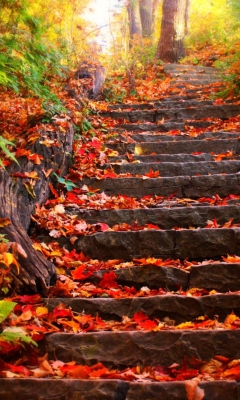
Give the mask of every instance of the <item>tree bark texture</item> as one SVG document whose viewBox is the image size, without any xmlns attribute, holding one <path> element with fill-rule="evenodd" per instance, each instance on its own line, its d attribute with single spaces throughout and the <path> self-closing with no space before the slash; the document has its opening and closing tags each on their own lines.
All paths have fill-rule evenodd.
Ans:
<svg viewBox="0 0 240 400">
<path fill-rule="evenodd" d="M 174 63 L 179 61 L 179 59 L 185 56 L 184 39 L 186 32 L 187 23 L 186 19 L 188 14 L 188 0 L 163 0 L 163 11 L 161 31 L 160 37 L 157 50 L 156 56 L 164 62 Z"/>
<path fill-rule="evenodd" d="M 147 38 L 151 37 L 152 33 L 152 0 L 139 0 L 140 9 L 140 13 L 142 29 L 142 36 Z"/>
<path fill-rule="evenodd" d="M 130 39 L 133 39 L 135 34 L 141 37 L 142 37 L 142 29 L 140 13 L 139 0 L 130 0 L 128 5 L 127 7 L 129 18 L 129 23 Z"/>
<path fill-rule="evenodd" d="M 12 267 L 13 287 L 16 292 L 36 292 L 44 293 L 46 289 L 49 285 L 53 284 L 56 279 L 56 274 L 54 265 L 43 257 L 41 253 L 33 249 L 31 240 L 28 234 L 32 214 L 37 203 L 42 204 L 46 201 L 49 196 L 49 187 L 50 179 L 44 171 L 53 170 L 64 176 L 67 171 L 72 151 L 72 145 L 74 133 L 71 122 L 67 122 L 67 127 L 65 131 L 57 126 L 53 125 L 53 129 L 44 129 L 44 124 L 39 132 L 40 136 L 33 145 L 28 148 L 31 152 L 42 156 L 41 164 L 37 165 L 30 161 L 25 156 L 18 159 L 20 166 L 14 163 L 8 168 L 8 171 L 0 170 L 0 218 L 8 218 L 11 223 L 8 227 L 0 228 L 0 234 L 5 234 L 7 239 L 12 242 L 16 242 L 21 245 L 27 255 L 26 259 L 19 253 L 20 274 Z M 38 179 L 32 181 L 23 174 L 36 171 L 38 175 Z M 36 182 L 34 186 L 31 185 Z"/>
<path fill-rule="evenodd" d="M 185 13 L 185 34 L 186 36 L 189 32 L 189 16 L 190 4 L 191 0 L 187 0 L 186 8 Z"/>
<path fill-rule="evenodd" d="M 157 13 L 158 9 L 159 1 L 161 0 L 152 0 L 152 32 L 155 32 L 156 28 Z"/>
</svg>

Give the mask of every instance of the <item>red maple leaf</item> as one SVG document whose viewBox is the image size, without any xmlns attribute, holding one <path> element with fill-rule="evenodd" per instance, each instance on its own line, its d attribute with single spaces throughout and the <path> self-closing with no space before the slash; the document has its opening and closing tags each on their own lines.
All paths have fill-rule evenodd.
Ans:
<svg viewBox="0 0 240 400">
<path fill-rule="evenodd" d="M 84 274 L 83 275 L 83 271 L 87 268 L 86 267 L 85 265 L 80 265 L 79 267 L 72 271 L 71 270 L 71 274 L 74 280 L 84 280 L 93 274 L 91 273 L 93 272 L 88 272 Z"/>
<path fill-rule="evenodd" d="M 138 312 L 133 315 L 133 319 L 139 326 L 145 330 L 152 330 L 156 328 L 157 326 L 156 322 L 149 319 L 147 315 L 141 311 Z"/>
<path fill-rule="evenodd" d="M 119 286 L 116 281 L 117 276 L 116 275 L 113 271 L 109 272 L 110 273 L 105 272 L 102 279 L 99 283 L 99 286 L 102 288 L 110 289 L 111 288 L 119 288 Z"/>
<path fill-rule="evenodd" d="M 146 176 L 150 178 L 156 178 L 160 176 L 160 172 L 158 171 L 154 171 L 151 169 L 150 168 L 149 172 L 144 174 L 144 176 Z"/>
<path fill-rule="evenodd" d="M 11 299 L 14 301 L 16 300 L 17 301 L 21 303 L 37 304 L 38 303 L 42 302 L 42 297 L 38 294 L 34 294 L 36 295 L 29 295 L 17 296 Z"/>
</svg>

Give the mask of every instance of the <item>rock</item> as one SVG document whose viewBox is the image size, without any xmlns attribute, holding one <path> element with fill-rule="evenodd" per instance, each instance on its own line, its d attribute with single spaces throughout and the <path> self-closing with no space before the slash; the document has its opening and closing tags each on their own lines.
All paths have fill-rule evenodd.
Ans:
<svg viewBox="0 0 240 400">
<path fill-rule="evenodd" d="M 147 162 L 137 163 L 124 163 L 120 165 L 112 165 L 113 170 L 118 174 L 122 173 L 126 173 L 137 174 L 137 175 L 149 173 L 150 170 L 155 171 L 159 171 L 159 175 L 162 177 L 180 176 L 209 175 L 225 173 L 226 174 L 234 174 L 240 172 L 240 161 L 227 160 L 229 161 L 223 161 L 217 162 L 213 161 L 209 162 L 204 161 L 196 163 L 188 162 L 179 163 L 175 162 L 169 162 L 159 163 L 155 162 L 151 163 Z"/>
<path fill-rule="evenodd" d="M 84 220 L 89 223 L 94 224 L 103 222 L 112 227 L 117 224 L 126 223 L 130 225 L 133 225 L 135 221 L 138 221 L 138 225 L 152 224 L 157 225 L 162 229 L 171 229 L 175 227 L 188 229 L 189 227 L 202 228 L 206 227 L 207 221 L 216 219 L 218 224 L 221 225 L 233 218 L 234 223 L 240 223 L 240 205 L 225 205 L 224 207 L 218 206 L 209 206 L 199 205 L 188 207 L 181 206 L 163 207 L 162 208 L 160 203 L 159 207 L 146 209 L 96 210 L 79 210 L 72 208 L 69 212 L 66 206 L 66 210 L 71 214 L 78 215 L 79 218 Z"/>
<path fill-rule="evenodd" d="M 235 291 L 239 290 L 239 284 L 240 264 L 236 263 L 231 264 L 231 263 L 218 263 L 210 265 L 192 266 L 190 272 L 190 277 L 189 282 L 190 288 L 195 287 L 208 289 L 212 290 L 216 290 L 220 292 Z"/>
<path fill-rule="evenodd" d="M 150 366 L 158 365 L 169 366 L 174 363 L 182 364 L 184 357 L 193 357 L 204 360 L 209 360 L 216 355 L 219 355 L 236 359 L 240 358 L 240 350 L 239 346 L 240 334 L 240 330 L 195 330 L 192 331 L 182 330 L 169 331 L 145 332 L 134 331 L 128 332 L 101 332 L 78 334 L 54 333 L 45 337 L 44 342 L 40 344 L 40 348 L 52 357 L 68 362 L 71 354 L 71 360 L 81 363 L 88 364 L 93 364 L 99 361 L 108 366 L 135 366 L 137 365 Z"/>
<path fill-rule="evenodd" d="M 121 400 L 125 400 L 126 394 L 128 390 L 129 384 L 125 382 L 117 380 L 93 380 L 71 379 L 63 379 L 65 380 L 57 379 L 22 379 L 14 378 L 12 379 L 1 379 L 0 392 L 0 398 L 4 400 L 65 400 Z"/>
<path fill-rule="evenodd" d="M 135 313 L 141 311 L 148 315 L 151 318 L 158 318 L 161 322 L 166 317 L 174 321 L 176 325 L 187 321 L 191 321 L 201 316 L 205 315 L 209 318 L 214 319 L 214 315 L 218 315 L 219 321 L 223 322 L 227 316 L 233 311 L 240 316 L 240 294 L 225 294 L 207 295 L 199 297 L 179 295 L 168 292 L 166 295 L 118 299 L 108 298 L 88 298 L 90 299 L 74 298 L 49 299 L 45 302 L 50 310 L 56 307 L 59 303 L 63 303 L 74 311 L 82 314 L 83 310 L 86 314 L 98 315 L 103 318 L 108 319 L 118 320 L 124 316 L 132 318 Z"/>
<path fill-rule="evenodd" d="M 186 392 L 184 383 L 180 382 L 164 382 L 160 383 L 156 382 L 146 382 L 136 383 L 132 382 L 127 393 L 126 400 L 146 400 L 144 399 L 151 400 L 187 400 Z"/>
</svg>

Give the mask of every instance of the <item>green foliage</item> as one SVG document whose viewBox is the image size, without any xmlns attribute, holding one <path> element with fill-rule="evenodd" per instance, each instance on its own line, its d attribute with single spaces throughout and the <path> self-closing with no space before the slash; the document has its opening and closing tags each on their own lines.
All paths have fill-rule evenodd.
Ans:
<svg viewBox="0 0 240 400">
<path fill-rule="evenodd" d="M 36 342 L 32 340 L 32 338 L 25 335 L 20 329 L 20 331 L 15 327 L 10 327 L 12 328 L 7 328 L 2 332 L 0 334 L 0 339 L 9 342 L 13 344 L 18 344 L 18 345 L 22 343 L 33 344 L 31 345 L 37 346 Z M 0 303 L 0 323 L 4 322 L 13 310 L 15 306 L 17 303 L 5 300 L 1 300 Z"/>
<path fill-rule="evenodd" d="M 37 343 L 30 337 L 26 335 L 22 334 L 18 332 L 10 332 L 6 330 L 0 334 L 0 338 L 4 339 L 4 340 L 13 344 L 17 344 L 24 343 L 31 344 L 35 346 L 37 346 Z"/>
<path fill-rule="evenodd" d="M 187 42 L 187 47 L 194 48 L 198 48 L 202 46 L 218 44 L 223 42 L 228 39 L 229 24 L 229 19 L 226 19 L 226 15 L 229 11 L 229 6 L 227 0 L 210 1 L 204 1 L 200 2 L 197 0 L 192 0 L 191 4 L 191 8 L 189 28 L 189 34 Z"/>
<path fill-rule="evenodd" d="M 67 191 L 71 191 L 75 186 L 76 188 L 76 186 L 72 181 L 64 179 L 65 178 L 59 177 L 56 173 L 52 173 L 56 178 L 58 182 L 62 184 L 64 187 L 65 185 L 65 187 Z"/>
<path fill-rule="evenodd" d="M 105 86 L 102 92 L 102 94 L 104 98 L 105 101 L 115 103 L 120 103 L 124 102 L 125 98 L 126 98 L 127 94 L 126 90 L 123 88 L 120 80 L 118 85 L 115 84 L 114 87 L 111 85 L 111 81 L 110 79 L 106 79 L 105 84 Z"/>
<path fill-rule="evenodd" d="M 228 57 L 222 61 L 220 61 L 215 65 L 222 70 L 223 74 L 223 80 L 225 84 L 225 89 L 218 93 L 218 95 L 222 97 L 235 96 L 239 96 L 240 94 L 240 43 L 239 41 L 238 48 L 239 46 L 239 51 L 238 51 L 233 55 Z"/>
<path fill-rule="evenodd" d="M 63 79 L 66 73 L 66 69 L 61 63 L 63 55 L 56 47 L 44 40 L 44 35 L 47 29 L 42 17 L 37 17 L 31 14 L 30 5 L 26 0 L 4 0 L 1 5 L 0 18 L 0 86 L 12 89 L 16 92 L 26 93 L 30 93 L 42 98 L 55 102 L 58 98 L 51 92 L 50 83 L 52 76 L 57 75 Z"/>
<path fill-rule="evenodd" d="M 240 49 L 240 5 L 239 0 L 213 0 L 210 2 L 206 0 L 199 2 L 199 0 L 192 0 L 191 4 L 190 23 L 189 34 L 186 40 L 186 48 L 189 55 L 180 62 L 204 65 L 212 65 L 221 69 L 223 78 L 225 85 L 225 89 L 218 94 L 225 97 L 239 95 L 240 91 L 240 65 L 239 61 Z"/>
<path fill-rule="evenodd" d="M 42 106 L 43 109 L 45 113 L 45 115 L 42 120 L 42 122 L 47 123 L 51 122 L 53 117 L 56 115 L 57 115 L 68 112 L 67 111 L 66 109 L 63 105 L 59 99 L 55 96 L 54 100 L 51 102 L 47 100 L 43 101 Z"/>
<path fill-rule="evenodd" d="M 12 311 L 17 303 L 9 301 L 3 300 L 1 300 L 0 303 L 0 323 L 2 323 L 8 316 Z"/>
<path fill-rule="evenodd" d="M 136 78 L 141 79 L 145 72 L 145 68 L 151 65 L 155 62 L 155 58 L 157 46 L 155 42 L 154 44 L 151 39 L 147 38 L 141 38 L 137 36 L 131 41 L 131 46 L 128 53 L 126 63 L 128 63 L 130 68 L 135 70 Z"/>
<path fill-rule="evenodd" d="M 3 243 L 7 243 L 10 241 L 6 238 L 4 237 L 7 235 L 3 234 L 0 234 L 0 243 L 3 242 Z"/>
<path fill-rule="evenodd" d="M 92 125 L 91 124 L 87 119 L 83 119 L 81 125 L 82 131 L 85 132 L 86 132 L 92 129 Z"/>
<path fill-rule="evenodd" d="M 10 159 L 14 161 L 18 164 L 19 164 L 16 158 L 15 158 L 13 153 L 9 151 L 7 147 L 5 146 L 9 145 L 14 146 L 14 143 L 10 141 L 9 141 L 1 136 L 0 137 L 0 146 L 3 151 Z M 4 165 L 1 159 L 0 160 L 0 165 L 5 169 Z"/>
</svg>

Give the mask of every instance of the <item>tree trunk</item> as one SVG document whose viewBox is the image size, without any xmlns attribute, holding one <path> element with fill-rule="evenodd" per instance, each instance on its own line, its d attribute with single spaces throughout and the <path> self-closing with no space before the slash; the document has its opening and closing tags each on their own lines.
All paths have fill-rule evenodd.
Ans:
<svg viewBox="0 0 240 400">
<path fill-rule="evenodd" d="M 41 253 L 33 249 L 31 240 L 28 235 L 31 217 L 35 207 L 36 203 L 43 204 L 49 196 L 49 185 L 50 179 L 47 173 L 51 169 L 61 175 L 66 174 L 70 161 L 69 157 L 72 153 L 73 131 L 73 127 L 67 120 L 63 120 L 61 126 L 52 124 L 50 129 L 44 129 L 44 124 L 39 131 L 40 136 L 32 146 L 28 148 L 32 153 L 35 153 L 43 157 L 39 165 L 35 164 L 24 156 L 19 158 L 20 167 L 14 163 L 9 167 L 8 171 L 0 170 L 0 218 L 8 218 L 11 223 L 8 227 L 0 228 L 0 234 L 5 234 L 7 239 L 12 242 L 16 242 L 21 245 L 27 256 L 26 258 L 19 254 L 20 273 L 18 274 L 13 265 L 12 271 L 14 292 L 34 292 L 44 293 L 49 285 L 53 284 L 56 279 L 56 274 L 54 265 L 43 257 Z M 37 179 L 31 179 L 23 175 L 33 171 L 37 172 Z"/>
<path fill-rule="evenodd" d="M 142 29 L 142 36 L 147 38 L 151 37 L 152 33 L 152 0 L 139 0 L 140 9 L 140 13 Z"/>
<path fill-rule="evenodd" d="M 154 33 L 156 29 L 157 12 L 159 3 L 160 0 L 152 0 L 152 32 Z"/>
<path fill-rule="evenodd" d="M 190 4 L 191 0 L 187 0 L 186 8 L 185 13 L 185 34 L 186 36 L 189 32 L 189 16 Z"/>
<path fill-rule="evenodd" d="M 130 39 L 131 41 L 134 37 L 134 35 L 139 35 L 137 36 L 142 37 L 142 28 L 140 14 L 139 0 L 130 0 L 128 5 L 127 8 L 129 17 L 129 21 Z"/>
<path fill-rule="evenodd" d="M 188 0 L 164 0 L 163 5 L 163 15 L 162 20 L 161 33 L 158 45 L 156 56 L 164 62 L 174 63 L 179 61 L 179 59 L 185 56 L 184 39 L 186 32 L 187 22 L 186 20 L 187 16 Z"/>
</svg>

